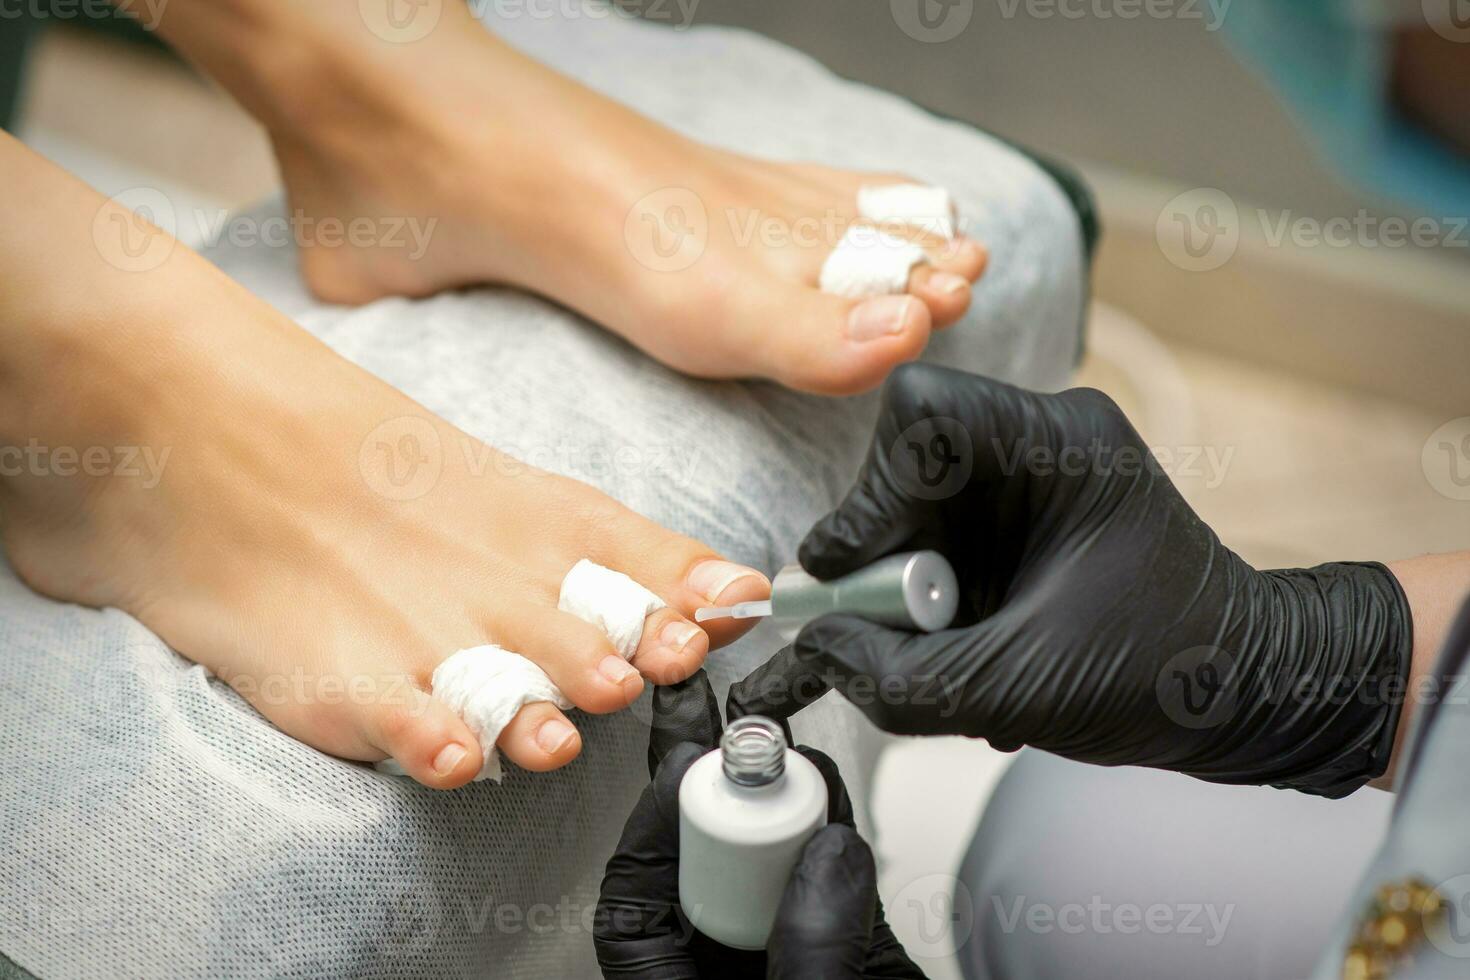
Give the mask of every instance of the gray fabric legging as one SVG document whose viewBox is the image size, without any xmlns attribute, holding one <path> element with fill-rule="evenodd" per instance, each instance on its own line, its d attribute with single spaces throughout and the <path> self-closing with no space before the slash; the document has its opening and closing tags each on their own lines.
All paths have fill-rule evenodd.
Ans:
<svg viewBox="0 0 1470 980">
<path fill-rule="evenodd" d="M 1003 777 L 981 821 L 959 877 L 974 911 L 973 929 L 958 953 L 968 980 L 1179 980 L 1285 980 L 1310 976 L 1336 919 L 1388 824 L 1392 794 L 1366 788 L 1337 802 L 1271 788 L 1217 786 L 1171 773 L 1143 769 L 1091 767 L 1027 750 Z"/>
</svg>

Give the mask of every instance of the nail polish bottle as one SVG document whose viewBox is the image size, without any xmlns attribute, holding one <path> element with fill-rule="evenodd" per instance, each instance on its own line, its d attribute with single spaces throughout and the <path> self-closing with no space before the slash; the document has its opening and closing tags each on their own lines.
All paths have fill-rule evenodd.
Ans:
<svg viewBox="0 0 1470 980">
<path fill-rule="evenodd" d="M 720 747 L 696 761 L 685 774 L 679 790 L 680 826 L 679 890 L 681 907 L 692 925 L 711 939 L 737 949 L 756 950 L 765 948 L 785 887 L 807 841 L 826 821 L 827 787 L 819 771 L 808 759 L 790 749 L 778 724 L 761 716 L 748 716 L 732 722 L 724 729 Z"/>
</svg>

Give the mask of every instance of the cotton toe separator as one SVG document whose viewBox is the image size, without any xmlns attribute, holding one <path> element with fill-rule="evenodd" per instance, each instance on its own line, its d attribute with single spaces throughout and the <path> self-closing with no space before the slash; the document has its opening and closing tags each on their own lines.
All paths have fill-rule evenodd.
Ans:
<svg viewBox="0 0 1470 980">
<path fill-rule="evenodd" d="M 871 227 L 850 226 L 822 267 L 818 287 L 826 293 L 853 298 L 863 298 L 900 293 L 906 289 L 911 270 L 915 265 L 928 261 L 924 250 L 919 246 Z"/>
<path fill-rule="evenodd" d="M 823 292 L 854 298 L 863 298 L 900 293 L 905 290 L 913 266 L 929 261 L 923 247 L 869 225 L 851 225 L 826 260 L 820 274 L 819 287 Z M 902 224 L 915 227 L 947 240 L 952 239 L 955 233 L 953 201 L 946 189 L 913 184 L 860 187 L 857 204 L 860 216 L 873 224 Z"/>
<path fill-rule="evenodd" d="M 944 240 L 954 239 L 956 233 L 954 204 L 950 194 L 945 188 L 916 184 L 899 184 L 895 185 L 865 186 L 859 189 L 857 199 L 858 211 L 863 218 L 879 224 L 898 223 L 915 227 Z"/>
<path fill-rule="evenodd" d="M 496 645 L 489 644 L 460 650 L 441 663 L 432 676 L 432 695 L 455 711 L 477 737 L 482 751 L 482 768 L 475 780 L 501 781 L 503 770 L 496 745 L 501 733 L 524 705 L 548 701 L 565 710 L 573 705 L 540 667 L 527 658 Z M 557 608 L 602 629 L 623 659 L 631 659 L 638 648 L 647 616 L 666 605 L 664 601 L 626 575 L 582 559 L 563 578 Z M 378 770 L 403 776 L 403 769 L 392 759 L 377 764 Z"/>
<path fill-rule="evenodd" d="M 563 580 L 558 601 L 558 608 L 600 628 L 624 659 L 631 660 L 638 648 L 647 616 L 666 605 L 661 599 L 628 576 L 583 559 L 573 566 Z"/>
</svg>

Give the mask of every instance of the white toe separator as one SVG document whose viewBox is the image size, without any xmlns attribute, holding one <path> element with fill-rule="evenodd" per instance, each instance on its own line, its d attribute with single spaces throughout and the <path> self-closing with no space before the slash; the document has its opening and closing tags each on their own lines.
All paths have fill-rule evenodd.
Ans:
<svg viewBox="0 0 1470 980">
<path fill-rule="evenodd" d="M 929 233 L 947 240 L 954 239 L 956 232 L 955 207 L 950 193 L 945 188 L 914 184 L 889 185 L 860 187 L 857 202 L 859 214 L 864 218 L 875 223 L 899 223 L 919 228 Z"/>
<path fill-rule="evenodd" d="M 536 702 L 550 702 L 565 710 L 573 705 L 538 665 L 526 658 L 496 645 L 482 645 L 458 651 L 441 663 L 432 675 L 432 696 L 451 708 L 477 737 L 482 753 L 482 768 L 473 781 L 489 779 L 499 783 L 504 776 L 496 744 L 502 732 L 523 706 Z M 396 760 L 389 759 L 377 764 L 378 770 L 396 775 L 407 775 Z"/>
<path fill-rule="evenodd" d="M 640 643 L 645 619 L 653 612 L 665 607 L 664 601 L 626 575 L 582 559 L 563 578 L 557 608 L 601 628 L 624 659 L 631 660 Z"/>
<path fill-rule="evenodd" d="M 912 267 L 927 261 L 926 253 L 920 246 L 869 226 L 852 225 L 823 264 L 819 280 L 819 288 L 826 293 L 853 298 L 864 298 L 905 292 Z"/>
<path fill-rule="evenodd" d="M 573 706 L 540 667 L 527 658 L 492 644 L 460 650 L 441 663 L 432 676 L 432 695 L 458 714 L 478 739 L 482 753 L 482 768 L 475 780 L 502 780 L 503 770 L 496 745 L 501 733 L 524 705 L 548 701 L 565 710 Z M 602 629 L 622 657 L 630 660 L 639 646 L 646 617 L 666 605 L 663 600 L 625 575 L 583 559 L 566 574 L 561 587 L 558 608 Z M 392 759 L 377 764 L 378 770 L 404 776 L 402 768 Z"/>
</svg>

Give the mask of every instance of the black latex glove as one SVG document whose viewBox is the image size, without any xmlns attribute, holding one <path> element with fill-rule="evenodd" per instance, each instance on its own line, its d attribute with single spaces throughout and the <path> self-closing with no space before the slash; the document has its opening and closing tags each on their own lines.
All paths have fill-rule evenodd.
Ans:
<svg viewBox="0 0 1470 980">
<path fill-rule="evenodd" d="M 1330 796 L 1344 795 L 1384 772 L 1391 753 L 1411 650 L 1411 621 L 1403 592 L 1387 569 L 1376 563 L 1334 563 L 1313 568 L 1257 572 L 1229 550 L 1187 505 L 1116 404 L 1096 390 L 1041 395 L 957 371 L 911 364 L 890 376 L 872 449 L 855 486 L 837 510 L 816 524 L 799 549 L 801 564 L 820 579 L 840 576 L 892 552 L 933 547 L 954 564 L 962 591 L 960 618 L 952 629 L 921 636 L 838 615 L 808 623 L 793 646 L 731 693 L 746 711 L 784 717 L 822 692 L 821 682 L 837 687 L 885 730 L 909 734 L 955 733 L 984 738 L 1005 751 L 1031 745 L 1089 763 L 1159 767 L 1225 783 L 1275 784 Z"/>
<path fill-rule="evenodd" d="M 655 776 L 631 815 L 602 882 L 594 928 L 595 949 L 604 977 L 646 980 L 698 980 L 771 977 L 786 980 L 855 980 L 859 978 L 923 979 L 924 975 L 907 957 L 885 921 L 877 895 L 875 866 L 871 851 L 854 829 L 852 805 L 833 761 L 813 748 L 797 747 L 821 772 L 829 789 L 828 823 L 808 842 L 783 897 L 766 951 L 739 951 L 718 944 L 694 930 L 680 910 L 678 895 L 679 827 L 677 791 L 687 768 L 717 743 L 722 728 L 715 699 L 703 670 L 683 683 L 655 689 L 650 761 Z"/>
</svg>

